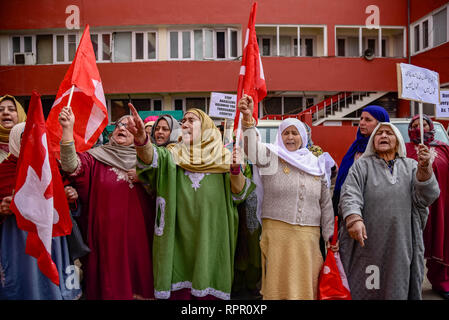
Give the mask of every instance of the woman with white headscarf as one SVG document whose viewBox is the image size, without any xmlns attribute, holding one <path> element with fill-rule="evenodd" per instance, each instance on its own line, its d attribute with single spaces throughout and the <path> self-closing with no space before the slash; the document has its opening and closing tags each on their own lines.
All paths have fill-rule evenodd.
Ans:
<svg viewBox="0 0 449 320">
<path fill-rule="evenodd" d="M 406 147 L 399 131 L 392 123 L 380 122 L 371 135 L 365 152 L 351 167 L 342 188 L 340 200 L 340 211 L 343 222 L 340 227 L 340 255 L 348 280 L 353 300 L 394 300 L 421 299 L 421 289 L 424 271 L 424 254 L 423 231 L 426 224 L 428 213 L 427 207 L 437 199 L 440 191 L 432 170 L 429 148 L 420 143 L 418 153 L 418 161 L 406 157 Z"/>
<path fill-rule="evenodd" d="M 248 145 L 246 150 L 249 160 L 259 167 L 263 191 L 259 190 L 258 199 L 263 194 L 261 218 L 262 222 L 262 234 L 260 243 L 262 254 L 262 294 L 264 299 L 298 299 L 302 300 L 317 299 L 318 279 L 323 262 L 323 258 L 319 248 L 320 228 L 324 239 L 328 241 L 333 233 L 333 210 L 329 188 L 331 169 L 335 161 L 326 153 L 316 158 L 307 148 L 307 133 L 303 123 L 296 119 L 286 119 L 279 125 L 276 144 L 263 144 L 256 137 L 255 121 L 252 117 L 253 101 L 251 97 L 244 95 L 240 101 L 238 106 L 243 117 L 242 124 L 245 139 Z"/>
</svg>

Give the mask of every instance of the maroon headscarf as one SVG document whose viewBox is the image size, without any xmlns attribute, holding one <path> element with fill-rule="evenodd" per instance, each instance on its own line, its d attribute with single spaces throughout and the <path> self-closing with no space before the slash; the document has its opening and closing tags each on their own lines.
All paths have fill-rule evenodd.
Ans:
<svg viewBox="0 0 449 320">
<path fill-rule="evenodd" d="M 424 131 L 424 133 L 423 137 L 424 141 L 423 141 L 426 146 L 435 146 L 440 144 L 434 138 L 435 134 L 435 130 L 434 125 L 432 121 L 427 115 L 423 114 L 423 121 L 426 121 L 431 129 L 428 131 Z M 412 125 L 415 120 L 419 119 L 419 115 L 415 115 L 410 122 L 408 128 L 408 134 L 411 141 L 412 142 L 417 145 L 421 143 L 420 132 L 420 127 L 414 128 L 413 130 Z"/>
</svg>

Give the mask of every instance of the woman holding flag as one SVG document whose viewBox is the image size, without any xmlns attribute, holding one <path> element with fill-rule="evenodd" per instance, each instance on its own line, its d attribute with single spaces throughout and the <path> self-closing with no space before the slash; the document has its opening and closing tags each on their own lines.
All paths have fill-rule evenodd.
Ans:
<svg viewBox="0 0 449 320">
<path fill-rule="evenodd" d="M 61 152 L 61 161 L 62 169 L 69 174 L 74 186 L 78 192 L 83 210 L 80 219 L 80 226 L 91 252 L 81 259 L 84 267 L 85 291 L 86 299 L 118 299 L 122 300 L 135 299 L 153 299 L 152 245 L 154 218 L 154 212 L 143 186 L 135 179 L 136 151 L 133 142 L 133 135 L 129 132 L 130 116 L 124 116 L 117 121 L 108 144 L 94 148 L 86 152 L 76 153 L 73 138 L 73 128 L 76 120 L 71 108 L 66 107 L 60 112 L 59 121 L 62 127 Z"/>
<path fill-rule="evenodd" d="M 16 182 L 16 172 L 20 150 L 21 138 L 25 125 L 24 121 L 11 128 L 9 139 L 9 146 L 10 154 L 0 165 L 0 280 L 0 300 L 72 300 L 80 298 L 81 291 L 75 267 L 70 255 L 66 236 L 53 237 L 51 243 L 52 259 L 56 265 L 59 275 L 59 286 L 55 285 L 51 280 L 40 271 L 36 258 L 26 253 L 27 232 L 19 229 L 14 215 L 10 208 L 13 193 Z"/>
</svg>

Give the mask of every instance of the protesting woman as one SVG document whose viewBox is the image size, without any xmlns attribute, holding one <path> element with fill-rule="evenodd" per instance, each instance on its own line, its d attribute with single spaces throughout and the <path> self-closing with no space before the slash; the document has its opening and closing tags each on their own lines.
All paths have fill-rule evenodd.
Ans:
<svg viewBox="0 0 449 320">
<path fill-rule="evenodd" d="M 419 145 L 418 162 L 406 157 L 405 146 L 401 134 L 395 126 L 385 122 L 378 125 L 374 130 L 368 142 L 366 150 L 362 157 L 353 164 L 342 188 L 340 204 L 343 223 L 340 228 L 340 251 L 341 259 L 347 275 L 353 299 L 384 300 L 392 300 L 421 299 L 422 295 L 421 289 L 424 270 L 424 254 L 423 233 L 428 213 L 427 207 L 439 196 L 438 184 L 431 169 L 429 149 L 424 145 Z"/>
<path fill-rule="evenodd" d="M 0 163 L 8 156 L 9 150 L 9 143 L 8 145 L 10 130 L 11 132 L 12 127 L 18 123 L 26 122 L 26 113 L 21 105 L 14 97 L 9 95 L 6 95 L 0 98 Z"/>
</svg>

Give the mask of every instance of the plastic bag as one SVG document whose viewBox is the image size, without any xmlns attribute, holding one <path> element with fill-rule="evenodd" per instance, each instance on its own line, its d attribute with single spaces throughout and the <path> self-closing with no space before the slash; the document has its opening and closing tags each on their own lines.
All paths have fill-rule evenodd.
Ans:
<svg viewBox="0 0 449 320">
<path fill-rule="evenodd" d="M 351 300 L 351 294 L 345 273 L 338 252 L 334 252 L 329 249 L 319 277 L 318 286 L 318 300 Z M 336 244 L 338 236 L 338 216 L 335 217 L 334 234 L 331 242 L 332 246 Z"/>
</svg>

